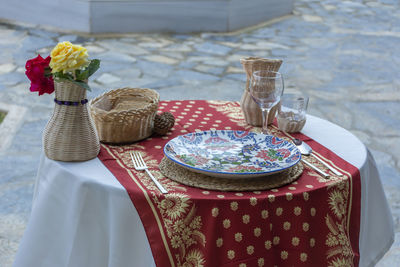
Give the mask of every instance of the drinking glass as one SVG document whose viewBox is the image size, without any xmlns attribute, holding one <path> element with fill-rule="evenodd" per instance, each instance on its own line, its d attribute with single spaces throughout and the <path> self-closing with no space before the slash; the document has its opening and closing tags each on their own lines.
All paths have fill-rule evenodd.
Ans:
<svg viewBox="0 0 400 267">
<path fill-rule="evenodd" d="M 250 93 L 253 99 L 258 105 L 261 108 L 263 121 L 262 132 L 265 134 L 269 134 L 267 126 L 268 126 L 268 115 L 271 108 L 279 102 L 284 89 L 284 83 L 283 78 L 281 73 L 272 71 L 262 70 L 253 72 L 251 79 L 250 86 Z"/>
<path fill-rule="evenodd" d="M 280 106 L 278 110 L 277 120 L 278 124 L 278 128 L 283 131 L 289 133 L 296 132 L 300 132 L 304 126 L 306 121 L 306 113 L 308 105 L 309 99 L 306 95 L 299 93 L 290 93 L 288 94 L 283 94 L 281 98 Z"/>
</svg>

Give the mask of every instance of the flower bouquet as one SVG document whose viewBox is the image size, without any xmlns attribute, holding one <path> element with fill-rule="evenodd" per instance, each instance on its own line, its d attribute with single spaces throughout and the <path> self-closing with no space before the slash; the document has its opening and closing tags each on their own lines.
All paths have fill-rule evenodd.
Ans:
<svg viewBox="0 0 400 267">
<path fill-rule="evenodd" d="M 35 58 L 31 59 L 26 62 L 26 74 L 31 82 L 30 91 L 36 92 L 40 95 L 46 93 L 51 94 L 55 90 L 55 96 L 54 100 L 55 104 L 52 116 L 44 130 L 43 137 L 43 145 L 46 156 L 51 159 L 63 161 L 82 161 L 91 159 L 97 156 L 100 148 L 99 139 L 92 120 L 89 114 L 87 105 L 88 101 L 86 92 L 90 89 L 87 83 L 89 77 L 98 70 L 101 62 L 97 59 L 89 60 L 86 48 L 66 42 L 61 42 L 52 50 L 50 56 L 44 58 L 39 55 Z"/>
</svg>

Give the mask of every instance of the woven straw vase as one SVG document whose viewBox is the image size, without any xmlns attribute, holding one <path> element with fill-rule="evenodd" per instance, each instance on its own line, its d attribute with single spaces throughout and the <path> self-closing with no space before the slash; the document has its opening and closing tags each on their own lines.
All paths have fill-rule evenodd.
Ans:
<svg viewBox="0 0 400 267">
<path fill-rule="evenodd" d="M 63 161 L 84 161 L 95 158 L 98 154 L 100 149 L 99 139 L 93 122 L 89 114 L 87 103 L 82 104 L 81 101 L 86 99 L 86 89 L 71 82 L 54 82 L 55 86 L 55 98 L 59 101 L 64 101 L 79 102 L 79 105 L 68 105 L 55 103 L 55 105 L 52 116 L 44 129 L 43 138 L 44 151 L 47 157 L 54 160 Z"/>
<path fill-rule="evenodd" d="M 249 91 L 250 82 L 253 72 L 261 70 L 278 71 L 282 63 L 282 60 L 273 59 L 269 59 L 254 57 L 250 57 L 239 60 L 241 63 L 245 71 L 247 78 L 245 90 L 240 101 L 240 105 L 247 123 L 253 126 L 262 126 L 262 112 L 260 108 L 254 100 L 253 100 Z M 268 117 L 268 124 L 272 123 L 275 117 L 277 110 L 278 105 L 275 105 L 270 111 Z"/>
</svg>

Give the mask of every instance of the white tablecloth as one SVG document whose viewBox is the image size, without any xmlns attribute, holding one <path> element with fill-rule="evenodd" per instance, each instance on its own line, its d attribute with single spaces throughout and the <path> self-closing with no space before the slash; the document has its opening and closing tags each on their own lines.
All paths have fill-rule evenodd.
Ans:
<svg viewBox="0 0 400 267">
<path fill-rule="evenodd" d="M 156 266 L 140 219 L 126 191 L 97 158 L 86 162 L 76 163 L 57 162 L 42 156 L 37 177 L 31 216 L 22 240 L 13 267 L 125 267 L 129 266 L 138 267 Z M 394 233 L 392 217 L 372 155 L 356 137 L 339 126 L 313 116 L 308 116 L 306 125 L 302 132 L 322 144 L 359 169 L 361 174 L 361 205 L 360 252 L 360 266 L 373 266 L 390 247 L 394 239 Z"/>
</svg>

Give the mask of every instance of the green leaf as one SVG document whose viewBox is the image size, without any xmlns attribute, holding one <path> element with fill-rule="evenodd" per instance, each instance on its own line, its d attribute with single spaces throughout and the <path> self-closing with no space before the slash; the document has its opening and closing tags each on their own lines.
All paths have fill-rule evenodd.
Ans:
<svg viewBox="0 0 400 267">
<path fill-rule="evenodd" d="M 49 77 L 52 76 L 51 69 L 52 68 L 47 67 L 44 69 L 44 73 L 45 77 Z"/>
<path fill-rule="evenodd" d="M 100 65 L 100 60 L 96 59 L 92 59 L 88 67 L 87 68 L 88 72 L 88 76 L 86 78 L 90 77 L 93 74 L 99 69 Z"/>
<path fill-rule="evenodd" d="M 69 81 L 78 85 L 89 91 L 91 91 L 91 90 L 87 83 L 83 81 L 78 80 L 74 80 L 72 76 L 71 75 L 67 73 L 65 74 L 61 72 L 56 72 L 58 73 L 53 73 L 53 77 L 55 81 L 60 82 L 65 81 Z"/>
<path fill-rule="evenodd" d="M 100 60 L 96 59 L 92 59 L 94 60 L 91 60 L 88 66 L 82 70 L 80 69 L 75 70 L 75 74 L 76 80 L 81 81 L 87 80 L 87 79 L 99 69 L 100 65 Z"/>
<path fill-rule="evenodd" d="M 80 86 L 89 91 L 91 91 L 91 90 L 87 83 L 81 81 L 77 81 L 72 79 L 71 81 L 76 84 Z"/>
<path fill-rule="evenodd" d="M 57 81 L 61 79 L 62 81 L 62 79 L 67 80 L 72 80 L 73 78 L 67 73 L 64 74 L 64 73 L 60 71 L 60 72 L 53 73 L 53 78 Z"/>
<path fill-rule="evenodd" d="M 84 70 L 79 70 L 79 69 L 75 71 L 75 76 L 77 80 L 86 80 L 88 75 L 88 70 L 87 68 Z"/>
</svg>

